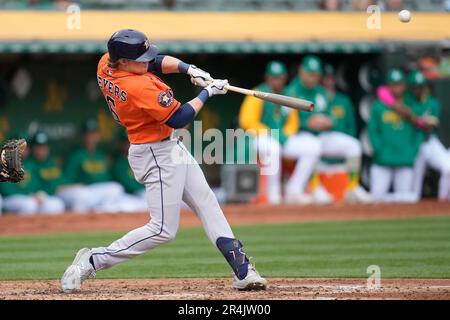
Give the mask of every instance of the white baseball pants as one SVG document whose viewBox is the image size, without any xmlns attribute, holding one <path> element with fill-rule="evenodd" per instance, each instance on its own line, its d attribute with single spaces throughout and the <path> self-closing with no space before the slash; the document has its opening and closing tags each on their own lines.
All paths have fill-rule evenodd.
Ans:
<svg viewBox="0 0 450 320">
<path fill-rule="evenodd" d="M 289 137 L 283 148 L 278 141 L 270 136 L 266 135 L 261 135 L 254 138 L 254 146 L 258 154 L 262 168 L 262 174 L 267 175 L 267 189 L 266 191 L 269 203 L 276 204 L 281 202 L 281 155 L 288 159 L 296 160 L 296 166 L 291 176 L 287 182 L 285 190 L 286 194 L 300 195 L 304 192 L 307 184 L 314 170 L 321 153 L 320 141 L 314 135 L 307 133 L 299 133 L 301 134 Z"/>
<path fill-rule="evenodd" d="M 315 136 L 306 132 L 302 132 L 294 136 L 289 137 L 283 148 L 283 156 L 289 159 L 297 160 L 294 170 L 286 185 L 286 194 L 300 194 L 304 193 L 311 175 L 313 174 L 320 157 L 323 150 L 320 140 Z"/>
<path fill-rule="evenodd" d="M 359 140 L 349 135 L 339 132 L 330 131 L 332 132 L 324 132 L 318 135 L 318 137 L 322 145 L 322 155 L 326 157 L 335 158 L 349 159 L 356 158 L 361 158 L 362 154 L 362 148 L 361 144 Z"/>
<path fill-rule="evenodd" d="M 102 212 L 119 212 L 140 211 L 145 210 L 145 203 L 136 196 L 128 195 L 125 192 L 123 187 L 117 182 L 112 181 L 110 182 L 96 183 L 89 185 L 78 185 L 65 188 L 58 193 L 58 195 L 64 202 L 69 209 L 78 213 L 82 213 L 91 211 Z"/>
<path fill-rule="evenodd" d="M 370 172 L 370 190 L 373 197 L 377 202 L 405 202 L 405 203 L 418 201 L 418 198 L 412 190 L 413 174 L 413 168 L 409 167 L 389 167 L 376 165 L 372 165 Z M 389 192 L 392 182 L 393 184 L 393 192 Z"/>
<path fill-rule="evenodd" d="M 422 144 L 415 162 L 414 171 L 414 176 L 413 189 L 417 197 L 420 198 L 422 191 L 424 176 L 427 165 L 440 172 L 440 178 L 438 192 L 438 196 L 439 200 L 449 200 L 450 192 L 450 154 L 436 136 L 431 136 L 427 141 Z"/>
<path fill-rule="evenodd" d="M 64 213 L 65 209 L 65 206 L 63 201 L 57 197 L 53 196 L 47 196 L 38 201 L 35 197 L 27 195 L 21 195 L 16 195 L 8 196 L 3 199 L 3 207 L 5 212 L 11 212 L 16 213 L 20 215 L 32 215 L 40 213 L 49 215 L 60 214 Z"/>
<path fill-rule="evenodd" d="M 178 231 L 180 215 L 180 207 L 182 200 L 197 214 L 201 221 L 208 237 L 215 247 L 217 238 L 221 237 L 234 238 L 232 231 L 223 213 L 198 164 L 181 142 L 176 139 L 167 141 L 130 146 L 128 159 L 137 181 L 145 185 L 147 198 L 147 202 L 151 217 L 150 222 L 145 225 L 130 232 L 107 247 L 92 248 L 92 255 L 96 270 L 104 269 L 137 256 L 173 239 Z"/>
</svg>

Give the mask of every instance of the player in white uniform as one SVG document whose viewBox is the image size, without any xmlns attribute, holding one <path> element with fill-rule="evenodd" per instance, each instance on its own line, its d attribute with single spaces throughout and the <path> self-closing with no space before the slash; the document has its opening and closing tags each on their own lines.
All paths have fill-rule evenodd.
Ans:
<svg viewBox="0 0 450 320">
<path fill-rule="evenodd" d="M 321 153 L 320 142 L 304 145 L 295 135 L 299 128 L 298 114 L 295 110 L 258 99 L 249 95 L 243 101 L 240 112 L 239 121 L 242 128 L 246 130 L 252 129 L 256 134 L 254 141 L 254 146 L 264 170 L 263 174 L 267 174 L 267 196 L 269 204 L 279 204 L 282 198 L 281 183 L 281 157 L 288 158 L 296 161 L 294 170 L 286 184 L 284 195 L 285 202 L 295 204 L 307 204 L 312 202 L 312 197 L 305 193 L 306 186 L 314 170 Z M 281 94 L 285 94 L 285 86 L 287 79 L 287 67 L 280 61 L 271 61 L 266 66 L 264 83 L 257 86 L 256 90 Z M 278 139 L 274 138 L 269 132 L 273 130 L 278 130 Z"/>
<path fill-rule="evenodd" d="M 349 173 L 351 173 L 351 182 L 346 193 L 347 199 L 357 202 L 370 202 L 371 198 L 368 194 L 359 184 L 359 172 L 361 163 L 362 149 L 360 142 L 354 137 L 346 133 L 341 132 L 342 121 L 335 117 L 332 112 L 340 106 L 331 105 L 337 95 L 334 85 L 334 81 L 326 90 L 320 83 L 321 78 L 323 71 L 321 60 L 315 56 L 306 56 L 302 62 L 299 71 L 299 76 L 290 83 L 288 90 L 289 95 L 300 97 L 315 102 L 315 110 L 311 113 L 299 111 L 300 123 L 300 131 L 296 137 L 301 145 L 305 148 L 311 147 L 315 149 L 315 144 L 319 141 L 321 145 L 321 157 L 334 158 L 345 160 Z M 330 202 L 332 197 L 322 196 L 324 202 Z M 346 117 L 352 117 L 354 114 L 347 114 Z M 333 75 L 328 74 L 327 77 L 332 77 Z M 287 150 L 290 146 L 286 145 Z"/>
<path fill-rule="evenodd" d="M 441 109 L 440 103 L 432 96 L 431 96 L 427 87 L 426 79 L 422 73 L 418 71 L 412 71 L 408 77 L 408 83 L 410 87 L 407 93 L 407 103 L 413 104 L 414 113 L 426 123 L 430 124 L 422 129 L 423 142 L 420 147 L 419 152 L 414 165 L 414 176 L 413 189 L 417 197 L 421 198 L 423 183 L 426 167 L 429 166 L 438 171 L 441 175 L 439 183 L 438 198 L 441 201 L 448 201 L 450 194 L 450 155 L 437 136 L 436 131 L 439 124 Z"/>
<path fill-rule="evenodd" d="M 379 202 L 416 202 L 418 199 L 414 193 L 412 188 L 413 180 L 413 167 L 420 142 L 418 129 L 409 121 L 396 111 L 380 97 L 374 103 L 372 107 L 370 119 L 368 123 L 368 131 L 370 140 L 374 151 L 370 177 L 371 192 L 375 200 Z M 387 77 L 388 88 L 397 101 L 404 101 L 404 95 L 406 87 L 405 75 L 401 70 L 393 69 L 388 72 Z M 390 192 L 391 183 L 393 186 L 393 192 Z"/>
<path fill-rule="evenodd" d="M 127 134 L 131 143 L 128 158 L 136 179 L 145 186 L 151 221 L 145 225 L 130 232 L 107 247 L 85 248 L 79 250 L 72 264 L 66 270 L 61 280 L 61 287 L 64 292 L 70 292 L 79 288 L 82 281 L 94 276 L 96 271 L 101 270 L 131 259 L 173 239 L 179 229 L 180 207 L 182 201 L 189 205 L 201 220 L 208 238 L 224 256 L 234 272 L 233 288 L 244 290 L 260 290 L 266 288 L 266 280 L 260 276 L 245 254 L 241 242 L 236 239 L 224 215 L 197 162 L 178 139 L 172 138 L 173 128 L 182 128 L 192 121 L 207 99 L 215 95 L 227 93 L 226 80 L 213 80 L 208 73 L 171 56 L 158 55 L 157 47 L 150 44 L 148 38 L 142 33 L 135 30 L 125 29 L 114 33 L 108 42 L 108 53 L 103 56 L 98 65 L 97 76 L 98 83 L 114 118 L 127 129 Z M 175 99 L 172 90 L 160 79 L 153 74 L 154 71 L 165 73 L 185 73 L 191 76 L 191 81 L 205 88 L 196 97 L 183 105 Z M 212 81 L 208 86 L 205 81 Z"/>
</svg>

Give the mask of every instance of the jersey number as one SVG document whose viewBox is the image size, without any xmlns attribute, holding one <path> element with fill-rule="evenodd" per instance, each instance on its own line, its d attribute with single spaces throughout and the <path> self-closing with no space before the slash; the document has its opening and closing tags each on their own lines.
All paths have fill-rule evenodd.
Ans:
<svg viewBox="0 0 450 320">
<path fill-rule="evenodd" d="M 116 109 L 116 105 L 115 101 L 112 97 L 108 96 L 106 96 L 106 100 L 108 105 L 108 107 L 115 121 L 119 123 L 117 124 L 123 125 L 118 115 L 115 110 Z"/>
</svg>

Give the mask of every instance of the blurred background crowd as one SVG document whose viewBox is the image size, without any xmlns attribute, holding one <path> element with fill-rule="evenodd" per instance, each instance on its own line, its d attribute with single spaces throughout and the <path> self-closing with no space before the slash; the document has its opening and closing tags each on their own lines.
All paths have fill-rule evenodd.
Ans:
<svg viewBox="0 0 450 320">
<path fill-rule="evenodd" d="M 70 4 L 77 4 L 81 6 L 85 9 L 126 9 L 177 10 L 200 10 L 204 11 L 213 10 L 224 10 L 228 11 L 249 10 L 298 10 L 311 11 L 315 10 L 336 11 L 366 11 L 367 7 L 371 5 L 378 5 L 382 10 L 389 11 L 397 11 L 404 9 L 429 11 L 450 10 L 450 1 L 446 0 L 332 0 L 73 0 L 2 0 L 0 2 L 3 8 L 12 9 L 44 9 L 65 10 Z"/>
<path fill-rule="evenodd" d="M 288 84 L 287 68 L 283 62 L 273 61 L 266 64 L 265 81 L 256 88 L 261 91 L 272 92 L 310 100 L 315 103 L 314 112 L 296 111 L 248 96 L 242 104 L 239 121 L 241 128 L 253 129 L 256 134 L 252 143 L 259 158 L 260 166 L 282 168 L 275 174 L 267 175 L 266 192 L 266 201 L 271 204 L 288 203 L 304 204 L 315 203 L 331 203 L 337 199 L 352 203 L 395 202 L 417 202 L 421 197 L 426 166 L 431 166 L 441 174 L 438 195 L 440 201 L 450 201 L 450 151 L 442 143 L 437 135 L 441 114 L 441 104 L 430 92 L 427 78 L 420 69 L 413 69 L 407 74 L 400 68 L 388 69 L 382 85 L 377 88 L 367 121 L 367 143 L 370 147 L 372 164 L 368 170 L 370 183 L 369 193 L 360 184 L 360 173 L 363 155 L 362 143 L 357 136 L 355 109 L 351 98 L 345 93 L 338 90 L 335 68 L 329 64 L 323 66 L 321 59 L 313 55 L 303 57 L 297 73 Z M 292 163 L 283 188 L 283 172 L 290 159 Z M 268 133 L 268 129 L 280 130 L 280 138 L 275 138 Z M 321 178 L 320 172 L 332 179 Z M 340 159 L 343 164 L 335 168 Z"/>
<path fill-rule="evenodd" d="M 364 38 L 366 30 L 342 29 L 339 41 L 325 37 L 334 27 L 327 25 L 327 11 L 336 11 L 343 15 L 353 11 L 365 18 L 367 6 L 375 4 L 385 11 L 413 10 L 413 22 L 419 10 L 441 15 L 450 9 L 450 1 L 371 0 L 237 0 L 233 1 L 213 0 L 79 0 L 32 0 L 16 1 L 0 0 L 0 9 L 5 18 L 10 12 L 12 21 L 19 19 L 21 13 L 33 12 L 36 19 L 50 10 L 63 10 L 74 3 L 91 12 L 101 31 L 94 35 L 81 28 L 79 38 L 62 39 L 51 23 L 35 26 L 40 38 L 4 28 L 0 32 L 0 141 L 15 137 L 26 137 L 29 145 L 24 162 L 27 177 L 20 184 L 0 184 L 1 206 L 3 213 L 32 214 L 59 214 L 65 212 L 123 212 L 146 211 L 144 187 L 135 181 L 127 161 L 128 142 L 124 130 L 114 122 L 98 89 L 95 77 L 96 63 L 106 48 L 105 43 L 111 32 L 101 14 L 106 10 L 120 19 L 125 11 L 139 13 L 149 26 L 139 26 L 151 39 L 168 30 L 176 35 L 154 40 L 163 53 L 176 56 L 238 86 L 285 94 L 312 100 L 316 105 L 314 113 L 301 112 L 231 93 L 209 101 L 196 120 L 202 121 L 202 133 L 211 128 L 217 128 L 223 132 L 230 128 L 253 129 L 256 133 L 225 147 L 223 152 L 245 157 L 244 164 L 215 164 L 202 167 L 220 202 L 239 202 L 263 204 L 323 204 L 335 202 L 360 203 L 393 202 L 414 202 L 427 198 L 450 201 L 450 78 L 450 44 L 448 38 L 432 38 L 438 33 L 450 29 L 446 20 L 433 20 L 425 26 L 430 39 L 414 39 L 414 33 L 402 28 L 391 38 Z M 287 31 L 270 39 L 255 26 L 253 11 L 263 14 L 282 11 L 297 13 L 317 11 L 314 16 L 301 18 L 318 24 L 314 31 L 324 29 L 322 38 L 309 38 L 307 29 L 297 29 L 298 16 L 289 17 L 284 27 Z M 189 24 L 182 30 L 174 30 L 177 19 L 186 19 L 185 10 L 210 12 L 211 18 L 224 11 L 238 11 L 242 14 L 234 20 L 235 28 L 244 30 L 242 38 L 237 38 L 229 26 L 218 35 L 213 29 L 201 33 Z M 178 100 L 187 101 L 198 91 L 183 75 L 170 75 L 163 78 L 173 89 Z M 270 162 L 279 168 L 274 175 L 260 175 L 261 171 Z M 281 135 L 275 139 L 264 133 L 264 129 L 279 129 Z M 202 138 L 189 126 L 194 140 Z M 152 23 L 156 18 L 158 22 L 173 19 L 171 24 Z M 351 23 L 363 22 L 356 15 Z M 68 38 L 79 31 L 68 30 Z M 161 9 L 170 16 L 157 14 Z M 261 30 L 271 29 L 261 25 Z"/>
</svg>

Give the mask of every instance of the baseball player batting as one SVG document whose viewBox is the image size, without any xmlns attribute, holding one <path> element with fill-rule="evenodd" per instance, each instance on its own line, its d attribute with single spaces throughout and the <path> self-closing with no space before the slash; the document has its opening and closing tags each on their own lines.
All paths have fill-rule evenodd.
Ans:
<svg viewBox="0 0 450 320">
<path fill-rule="evenodd" d="M 249 260 L 242 247 L 242 243 L 236 239 L 222 211 L 199 166 L 180 140 L 172 137 L 174 129 L 183 127 L 192 121 L 208 99 L 215 95 L 226 94 L 228 81 L 213 79 L 209 73 L 170 56 L 158 55 L 158 50 L 143 33 L 135 30 L 125 29 L 114 33 L 108 41 L 108 52 L 101 59 L 98 65 L 97 76 L 98 84 L 106 99 L 109 108 L 115 120 L 126 129 L 130 145 L 128 159 L 136 180 L 145 185 L 148 206 L 151 216 L 150 222 L 145 225 L 130 232 L 107 247 L 85 248 L 79 250 L 73 262 L 66 270 L 61 280 L 61 287 L 64 292 L 69 293 L 79 288 L 84 280 L 94 277 L 97 271 L 108 268 L 137 256 L 173 239 L 178 229 L 180 216 L 180 203 L 185 201 L 200 219 L 208 237 L 224 256 L 234 272 L 233 287 L 240 290 L 266 290 L 267 281 L 261 277 Z M 175 100 L 172 89 L 153 73 L 184 73 L 189 75 L 193 83 L 204 87 L 197 97 L 183 104 Z M 171 156 L 182 153 L 189 161 L 177 161 Z"/>
</svg>

